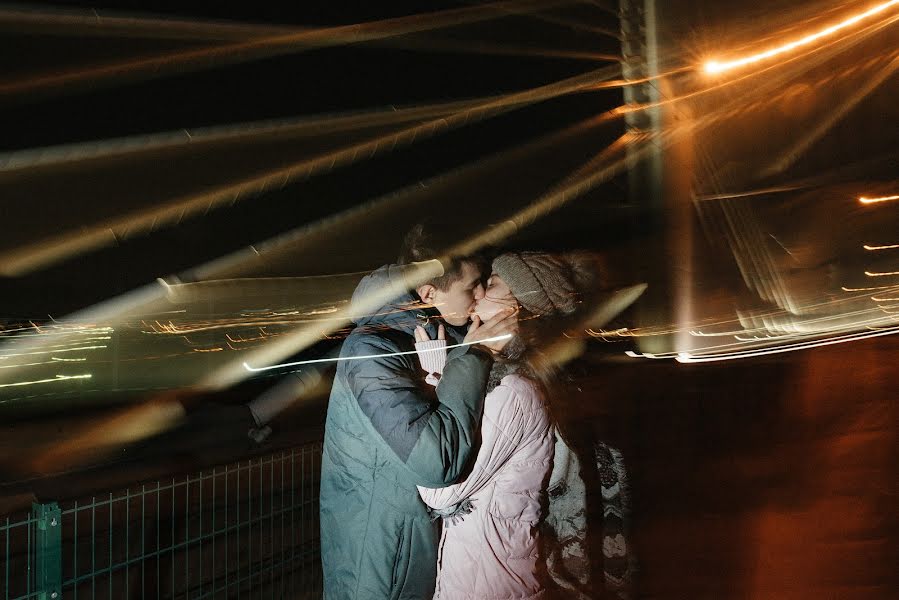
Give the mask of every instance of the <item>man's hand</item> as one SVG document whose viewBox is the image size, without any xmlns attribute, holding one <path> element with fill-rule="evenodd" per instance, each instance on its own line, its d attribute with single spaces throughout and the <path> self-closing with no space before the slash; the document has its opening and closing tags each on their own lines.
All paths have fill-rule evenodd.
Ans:
<svg viewBox="0 0 899 600">
<path fill-rule="evenodd" d="M 477 315 L 472 315 L 472 322 L 463 343 L 480 344 L 495 353 L 501 351 L 509 341 L 518 331 L 517 308 L 509 307 L 501 310 L 483 324 Z M 486 342 L 480 342 L 483 340 L 497 337 L 508 334 L 508 338 Z"/>
<path fill-rule="evenodd" d="M 416 326 L 414 334 L 416 342 L 423 342 L 430 341 L 429 335 L 425 329 L 421 326 Z M 437 340 L 445 340 L 445 327 L 441 322 L 438 326 Z"/>
</svg>

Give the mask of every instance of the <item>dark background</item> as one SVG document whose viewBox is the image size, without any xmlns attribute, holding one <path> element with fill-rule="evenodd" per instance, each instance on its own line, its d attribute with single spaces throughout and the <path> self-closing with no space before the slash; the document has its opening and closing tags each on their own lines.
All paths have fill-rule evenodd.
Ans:
<svg viewBox="0 0 899 600">
<path fill-rule="evenodd" d="M 6 94 L 2 101 L 3 152 L 143 134 L 306 115 L 314 116 L 479 98 L 523 90 L 577 75 L 611 63 L 572 59 L 425 50 L 402 46 L 427 36 L 418 35 L 372 43 L 341 45 L 236 64 L 170 73 L 139 82 L 119 78 L 86 87 L 63 86 L 41 93 Z M 466 126 L 354 165 L 186 219 L 179 224 L 122 239 L 113 245 L 4 282 L 3 316 L 40 319 L 62 315 L 272 237 L 341 210 L 515 148 L 524 143 L 621 104 L 621 90 L 568 95 Z M 15 225 L 3 245 L 8 248 L 60 231 L 76 229 L 115 212 L 136 193 L 143 194 L 142 207 L 164 200 L 180 184 L 205 177 L 212 182 L 231 167 L 252 160 L 255 150 L 235 148 L 228 156 L 191 156 L 186 163 L 166 155 L 129 166 L 129 179 L 117 182 L 115 170 L 79 176 L 60 168 L 28 183 L 15 182 L 4 203 L 4 222 Z M 70 33 L 32 26 L 2 32 L 3 79 L 30 78 L 64 69 L 205 46 L 210 42 Z M 291 26 L 336 26 L 422 13 L 421 3 L 393 2 L 375 7 L 365 3 L 318 2 L 290 3 L 259 2 L 233 9 L 210 3 L 111 2 L 102 4 L 65 2 L 78 16 L 93 8 L 101 15 L 132 11 L 138 14 Z M 620 53 L 617 39 L 523 15 L 501 16 L 497 18 L 444 29 L 429 34 L 458 44 L 488 42 L 496 46 L 579 51 L 615 55 Z M 595 6 L 575 4 L 546 14 L 613 30 L 617 29 L 615 17 Z M 335 268 L 325 261 L 298 261 L 290 275 L 329 273 Z M 488 179 L 482 183 L 480 202 L 504 202 L 502 185 Z M 593 139 L 597 151 L 624 131 L 620 121 L 598 131 Z M 619 182 L 591 202 L 623 203 L 627 196 Z M 472 3 L 428 3 L 426 12 L 471 7 Z M 357 256 L 372 251 L 388 258 L 396 248 L 352 249 Z M 545 180 L 565 176 L 548 165 Z M 454 211 L 424 207 L 423 216 Z M 378 265 L 353 260 L 361 270 Z M 554 221 L 556 227 L 573 221 L 565 218 Z M 340 144 L 339 135 L 326 144 Z"/>
<path fill-rule="evenodd" d="M 639 562 L 638 598 L 884 599 L 896 596 L 897 344 L 890 336 L 852 344 L 711 365 L 684 365 L 663 361 L 609 361 L 625 348 L 594 342 L 588 355 L 571 368 L 576 390 L 565 404 L 586 438 L 599 437 L 622 449 L 629 471 L 633 501 L 633 540 Z M 90 140 L 300 115 L 315 115 L 484 97 L 549 83 L 609 64 L 590 60 L 428 51 L 379 42 L 327 48 L 115 85 L 0 97 L 3 152 Z M 506 152 L 622 104 L 621 90 L 572 94 L 421 141 L 409 147 L 142 234 L 27 275 L 2 279 L 0 315 L 11 321 L 70 313 L 349 208 Z M 89 399 L 52 418 L 8 419 L 2 432 L 5 503 L 26 509 L 30 500 L 75 497 L 295 445 L 318 434 L 325 400 L 296 408 L 275 424 L 275 433 L 262 448 L 247 440 L 243 403 L 269 382 L 257 382 L 206 397 L 185 400 L 189 415 L 183 426 L 60 474 L 54 464 L 35 464 L 31 458 L 115 414 Z M 857 109 L 777 183 L 825 174 L 838 186 L 824 193 L 815 185 L 790 198 L 767 196 L 757 214 L 796 257 L 776 267 L 787 275 L 815 277 L 814 293 L 856 283 L 867 264 L 857 250 L 862 241 L 893 239 L 896 212 L 860 217 L 852 194 L 895 179 L 895 77 Z M 35 175 L 27 185 L 2 179 L 3 250 L 83 226 L 123 205 L 133 177 L 135 204 L 152 204 L 202 174 L 210 179 L 277 153 L 236 148 L 229 154 L 143 160 L 101 177 L 88 170 Z M 522 246 L 618 248 L 625 241 L 641 249 L 640 258 L 671 270 L 674 256 L 639 244 L 641 239 L 663 244 L 665 233 L 647 228 L 629 204 L 627 182 L 620 176 L 510 243 Z M 72 66 L 196 47 L 202 42 L 83 34 L 3 24 L 0 68 L 7 83 Z M 87 8 L 284 25 L 339 25 L 421 13 L 421 3 L 256 2 L 226 9 L 218 3 L 66 3 L 79 15 Z M 784 1 L 667 4 L 674 33 L 699 57 L 717 44 L 753 41 L 785 25 L 793 14 L 808 18 L 809 4 Z M 826 106 L 830 93 L 811 84 L 794 94 L 770 94 L 774 109 L 725 122 L 702 142 L 710 157 L 752 167 L 772 156 L 767 141 L 797 138 L 806 128 L 790 119 Z M 474 205 L 534 198 L 623 133 L 623 123 L 615 122 L 507 171 L 502 178 L 488 176 L 468 182 L 466 202 Z M 513 47 L 619 54 L 618 39 L 517 15 L 443 30 L 432 36 Z M 360 228 L 351 239 L 334 239 L 328 253 L 288 255 L 252 274 L 294 276 L 365 270 L 391 258 L 405 224 Z M 727 245 L 697 223 L 697 245 L 723 264 L 708 269 L 695 299 L 734 309 L 733 295 L 719 293 L 723 280 L 740 282 Z M 597 28 L 617 30 L 617 19 L 609 11 L 587 2 L 548 13 Z M 455 223 L 478 215 L 431 204 L 418 209 Z M 812 10 L 824 19 L 842 5 L 826 1 Z M 466 7 L 470 3 L 428 3 L 427 10 Z M 889 31 L 876 41 L 885 53 L 895 42 Z M 840 63 L 820 68 L 840 73 L 853 65 Z"/>
</svg>

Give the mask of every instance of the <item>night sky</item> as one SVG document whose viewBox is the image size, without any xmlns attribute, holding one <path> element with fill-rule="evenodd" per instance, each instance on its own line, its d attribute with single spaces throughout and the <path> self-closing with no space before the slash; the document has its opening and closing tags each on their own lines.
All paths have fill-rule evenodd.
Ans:
<svg viewBox="0 0 899 600">
<path fill-rule="evenodd" d="M 614 56 L 620 52 L 618 40 L 587 28 L 617 29 L 615 17 L 595 6 L 579 5 L 544 13 L 570 23 L 589 24 L 586 29 L 525 15 L 503 16 L 384 41 L 319 48 L 227 64 L 204 64 L 194 69 L 175 68 L 147 76 L 118 75 L 8 91 L 1 98 L 2 153 L 77 143 L 302 116 L 313 117 L 490 97 L 551 83 L 611 64 L 593 59 L 536 56 L 544 50 Z M 3 316 L 38 319 L 61 315 L 190 268 L 345 209 L 503 153 L 621 104 L 621 90 L 567 95 L 437 135 L 365 161 L 186 218 L 178 224 L 118 238 L 114 243 L 3 281 Z M 258 172 L 299 148 L 290 142 L 284 146 L 233 145 L 224 151 L 144 155 L 122 164 L 80 163 L 78 167 L 57 167 L 0 179 L 4 184 L 4 222 L 12 226 L 1 245 L 7 250 L 91 225 L 125 212 L 163 203 L 185 189 L 195 190 L 227 181 L 232 174 Z M 4 81 L 19 82 L 62 72 L 231 43 L 235 41 L 178 39 L 152 32 L 114 31 L 116 27 L 59 26 L 9 20 L 3 24 L 2 49 Z M 67 2 L 72 15 L 125 15 L 286 27 L 329 27 L 422 14 L 421 3 L 400 2 L 374 8 L 368 3 L 303 2 L 300 7 L 271 2 L 247 3 L 237 10 L 203 2 Z M 278 275 L 301 275 L 373 268 L 372 259 L 389 260 L 405 225 L 397 224 L 389 244 L 342 252 L 348 259 L 300 261 Z M 503 202 L 503 183 L 490 176 L 477 186 L 483 202 Z M 425 206 L 421 215 L 459 221 L 478 217 L 450 208 Z M 346 143 L 347 134 L 337 133 L 305 145 L 305 153 Z M 598 149 L 622 133 L 620 121 L 596 132 L 593 142 Z M 602 191 L 603 202 L 622 203 L 627 197 L 621 181 Z M 456 9 L 472 9 L 472 3 L 428 3 L 429 14 Z M 576 160 L 587 160 L 582 149 L 559 148 Z M 477 50 L 479 43 L 506 49 L 507 55 Z M 546 165 L 546 181 L 566 175 Z M 547 228 L 556 231 L 567 219 L 562 219 Z M 451 50 L 428 48 L 438 42 Z"/>
</svg>

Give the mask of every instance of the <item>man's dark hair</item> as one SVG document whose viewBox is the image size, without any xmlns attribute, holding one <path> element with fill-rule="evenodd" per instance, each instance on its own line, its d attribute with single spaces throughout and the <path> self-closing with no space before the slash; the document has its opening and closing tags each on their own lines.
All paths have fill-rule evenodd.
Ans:
<svg viewBox="0 0 899 600">
<path fill-rule="evenodd" d="M 430 223 L 422 222 L 413 226 L 405 237 L 398 261 L 399 265 L 438 259 L 443 265 L 445 271 L 442 275 L 427 282 L 442 291 L 447 291 L 451 285 L 461 277 L 463 263 L 472 263 L 484 273 L 486 262 L 480 255 L 446 257 L 442 253 L 449 244 L 449 240 L 440 239 L 436 232 L 436 228 Z"/>
</svg>

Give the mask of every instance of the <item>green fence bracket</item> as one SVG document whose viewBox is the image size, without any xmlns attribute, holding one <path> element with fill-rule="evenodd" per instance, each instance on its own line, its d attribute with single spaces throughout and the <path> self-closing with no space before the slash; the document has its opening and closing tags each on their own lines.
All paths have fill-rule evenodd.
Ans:
<svg viewBox="0 0 899 600">
<path fill-rule="evenodd" d="M 37 600 L 60 600 L 62 590 L 62 576 L 61 511 L 56 502 L 44 504 L 33 503 L 32 510 L 32 515 L 36 524 L 35 549 L 35 591 Z"/>
</svg>

